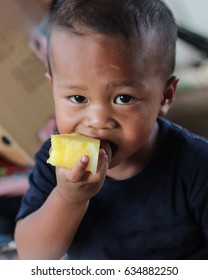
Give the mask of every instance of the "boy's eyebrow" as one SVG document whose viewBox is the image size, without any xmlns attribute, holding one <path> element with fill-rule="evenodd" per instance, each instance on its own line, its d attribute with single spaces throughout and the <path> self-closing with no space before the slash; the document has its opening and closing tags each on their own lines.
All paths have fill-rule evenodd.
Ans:
<svg viewBox="0 0 208 280">
<path fill-rule="evenodd" d="M 61 89 L 71 89 L 69 90 L 73 89 L 72 90 L 76 89 L 77 91 L 77 89 L 80 90 L 85 90 L 88 88 L 86 86 L 82 85 L 72 85 L 66 84 L 65 84 L 58 85 L 58 88 Z"/>
<path fill-rule="evenodd" d="M 114 82 L 113 81 L 112 86 L 119 87 L 136 87 L 136 88 L 140 87 L 140 88 L 144 87 L 144 86 L 143 82 L 138 79 L 137 81 L 128 81 Z"/>
<path fill-rule="evenodd" d="M 117 81 L 108 84 L 107 86 L 120 87 L 138 87 L 144 87 L 143 83 L 141 81 L 137 80 L 138 81 L 121 81 L 115 82 Z M 88 87 L 84 85 L 68 84 L 61 84 L 57 86 L 59 89 L 76 90 L 83 90 L 83 91 L 88 89 Z"/>
</svg>

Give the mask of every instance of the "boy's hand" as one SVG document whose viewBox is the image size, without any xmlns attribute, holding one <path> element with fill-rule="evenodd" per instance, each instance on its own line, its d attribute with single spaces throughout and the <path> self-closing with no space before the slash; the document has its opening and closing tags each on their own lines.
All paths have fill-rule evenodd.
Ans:
<svg viewBox="0 0 208 280">
<path fill-rule="evenodd" d="M 57 190 L 61 197 L 73 204 L 77 204 L 89 201 L 100 189 L 102 186 L 108 169 L 109 161 L 111 156 L 107 148 L 108 156 L 105 150 L 101 148 L 99 154 L 98 168 L 96 174 L 92 174 L 86 171 L 87 166 L 89 162 L 89 158 L 87 156 L 83 156 L 77 163 L 75 167 L 71 170 L 66 168 L 58 167 L 56 168 L 57 186 Z"/>
</svg>

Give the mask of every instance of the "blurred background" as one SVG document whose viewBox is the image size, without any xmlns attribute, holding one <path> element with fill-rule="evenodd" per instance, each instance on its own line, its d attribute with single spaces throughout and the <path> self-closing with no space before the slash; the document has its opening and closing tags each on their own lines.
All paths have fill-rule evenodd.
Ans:
<svg viewBox="0 0 208 280">
<path fill-rule="evenodd" d="M 174 105 L 171 109 L 167 117 L 173 120 L 194 132 L 204 136 L 208 138 L 208 127 L 207 123 L 208 117 L 208 26 L 208 16 L 207 18 L 208 2 L 205 0 L 200 0 L 196 1 L 192 0 L 165 0 L 174 13 L 179 29 L 177 45 L 176 69 L 175 71 L 180 79 L 176 101 Z"/>
<path fill-rule="evenodd" d="M 0 0 L 0 95 L 1 99 L 0 106 L 0 259 L 17 259 L 13 237 L 15 222 L 15 216 L 18 210 L 22 196 L 28 188 L 28 175 L 34 163 L 34 156 L 42 144 L 56 128 L 51 90 L 44 76 L 46 69 L 45 63 L 46 55 L 46 32 L 49 10 L 56 0 Z M 179 28 L 177 44 L 176 68 L 175 73 L 180 79 L 175 103 L 166 117 L 196 133 L 208 138 L 208 26 L 208 0 L 165 0 L 174 13 Z"/>
</svg>

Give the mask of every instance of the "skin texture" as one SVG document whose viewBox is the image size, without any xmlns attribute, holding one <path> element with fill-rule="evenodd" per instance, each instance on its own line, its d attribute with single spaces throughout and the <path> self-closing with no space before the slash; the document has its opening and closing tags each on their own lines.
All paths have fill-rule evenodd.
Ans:
<svg viewBox="0 0 208 280">
<path fill-rule="evenodd" d="M 155 53 L 143 43 L 143 48 L 134 49 L 122 38 L 91 32 L 87 29 L 84 37 L 79 35 L 54 28 L 51 39 L 50 58 L 52 73 L 46 75 L 52 85 L 58 131 L 62 133 L 70 133 L 75 132 L 100 139 L 102 143 L 99 156 L 98 172 L 94 175 L 85 171 L 89 159 L 84 155 L 72 170 L 61 168 L 56 168 L 57 185 L 41 208 L 24 219 L 19 221 L 16 230 L 16 240 L 20 257 L 24 259 L 56 259 L 61 257 L 69 247 L 79 224 L 83 217 L 88 206 L 89 201 L 101 188 L 106 176 L 119 180 L 129 178 L 144 169 L 151 159 L 157 144 L 158 132 L 157 117 L 165 115 L 174 100 L 176 87 L 178 81 L 174 76 L 167 80 L 161 75 L 155 75 Z M 116 148 L 112 150 L 109 143 L 113 143 Z M 148 45 L 154 38 L 149 37 L 147 41 Z"/>
</svg>

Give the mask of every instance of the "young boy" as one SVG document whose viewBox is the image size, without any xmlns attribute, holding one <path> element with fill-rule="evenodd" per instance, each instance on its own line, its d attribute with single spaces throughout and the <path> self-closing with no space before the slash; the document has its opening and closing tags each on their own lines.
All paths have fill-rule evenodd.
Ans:
<svg viewBox="0 0 208 280">
<path fill-rule="evenodd" d="M 49 71 L 47 76 L 53 87 L 57 125 L 59 133 L 70 133 L 75 132 L 101 140 L 98 169 L 95 175 L 85 171 L 90 158 L 83 156 L 72 170 L 61 168 L 54 168 L 45 162 L 49 156 L 50 140 L 46 142 L 36 156 L 36 164 L 30 178 L 30 188 L 24 199 L 17 218 L 16 241 L 20 258 L 27 259 L 60 259 L 67 251 L 69 259 L 208 259 L 208 142 L 161 117 L 166 114 L 174 100 L 178 79 L 172 75 L 174 68 L 177 29 L 172 13 L 162 1 L 158 0 L 65 0 L 58 2 L 51 16 L 51 23 L 48 42 L 48 61 Z"/>
</svg>

